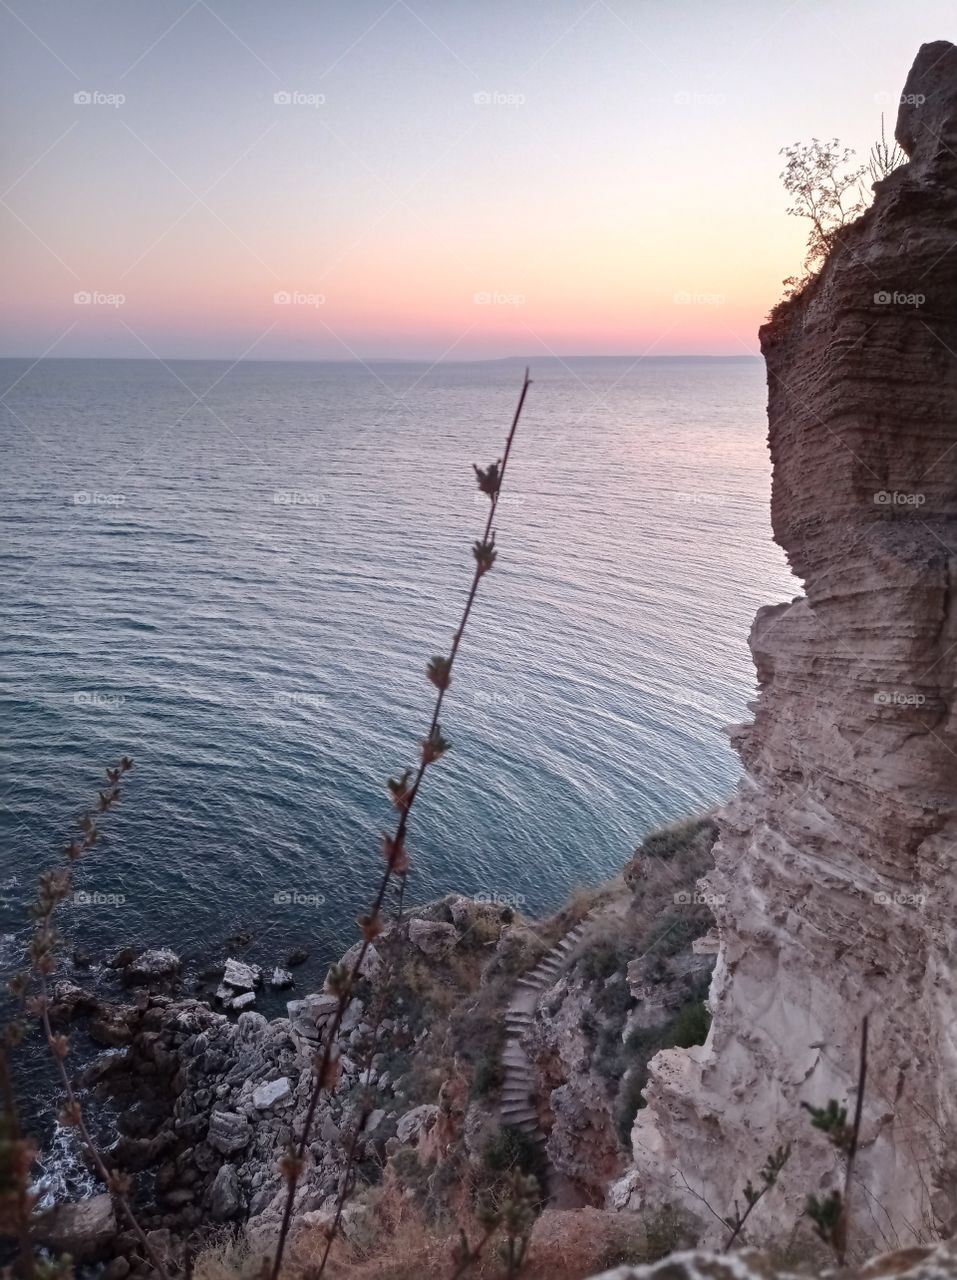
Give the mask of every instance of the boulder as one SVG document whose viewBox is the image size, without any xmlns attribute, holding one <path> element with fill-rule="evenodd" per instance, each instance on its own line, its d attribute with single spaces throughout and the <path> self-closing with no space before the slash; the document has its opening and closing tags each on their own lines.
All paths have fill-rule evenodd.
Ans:
<svg viewBox="0 0 957 1280">
<path fill-rule="evenodd" d="M 128 1007 L 122 1007 L 106 1004 L 99 1004 L 89 1023 L 88 1029 L 91 1037 L 96 1043 L 109 1047 L 120 1047 L 131 1043 L 133 1036 L 131 1017 L 134 1010 Z"/>
<path fill-rule="evenodd" d="M 289 1100 L 292 1095 L 291 1083 L 288 1077 L 281 1077 L 275 1080 L 264 1083 L 254 1090 L 252 1098 L 253 1104 L 258 1110 L 266 1110 Z"/>
<path fill-rule="evenodd" d="M 117 1223 L 110 1195 L 103 1193 L 82 1201 L 57 1205 L 34 1223 L 32 1230 L 38 1242 L 48 1247 L 56 1254 L 69 1254 L 75 1262 L 90 1262 L 99 1260 L 108 1252 L 117 1234 Z"/>
<path fill-rule="evenodd" d="M 236 1011 L 242 1011 L 251 1009 L 255 1002 L 256 996 L 254 991 L 247 991 L 237 996 L 230 1001 L 230 1008 Z"/>
<path fill-rule="evenodd" d="M 439 1108 L 431 1104 L 423 1104 L 402 1116 L 397 1125 L 396 1135 L 401 1143 L 409 1143 L 418 1140 L 421 1134 L 428 1132 L 436 1122 L 439 1112 Z"/>
<path fill-rule="evenodd" d="M 239 1179 L 236 1167 L 230 1164 L 223 1164 L 219 1168 L 207 1194 L 207 1202 L 210 1214 L 216 1221 L 226 1221 L 236 1216 L 242 1207 Z"/>
<path fill-rule="evenodd" d="M 232 1112 L 214 1111 L 210 1120 L 207 1141 L 213 1148 L 223 1154 L 229 1155 L 241 1150 L 248 1146 L 252 1138 L 252 1128 L 245 1116 Z"/>
<path fill-rule="evenodd" d="M 230 958 L 226 960 L 223 978 L 223 983 L 227 986 L 243 992 L 253 991 L 262 984 L 262 971 L 259 966 L 247 964 L 237 960 Z"/>
<path fill-rule="evenodd" d="M 276 990 L 280 990 L 287 989 L 293 985 L 294 981 L 293 974 L 288 970 L 277 966 L 273 970 L 270 979 L 270 986 Z"/>
<path fill-rule="evenodd" d="M 409 941 L 425 955 L 431 958 L 438 958 L 446 955 L 457 944 L 459 937 L 458 931 L 453 924 L 415 919 L 409 921 Z"/>
<path fill-rule="evenodd" d="M 60 981 L 54 985 L 49 1012 L 51 1023 L 61 1024 L 71 1021 L 80 1014 L 88 1013 L 96 1009 L 98 1005 L 96 998 L 74 983 L 67 981 Z"/>
<path fill-rule="evenodd" d="M 156 982 L 167 981 L 178 975 L 181 967 L 181 960 L 171 949 L 154 949 L 143 952 L 123 967 L 123 980 L 132 985 L 148 985 Z"/>
<path fill-rule="evenodd" d="M 358 971 L 358 975 L 374 984 L 382 975 L 385 969 L 385 963 L 374 945 L 369 944 Z M 361 940 L 352 945 L 342 957 L 340 961 L 341 966 L 350 971 L 355 963 L 363 945 Z"/>
</svg>

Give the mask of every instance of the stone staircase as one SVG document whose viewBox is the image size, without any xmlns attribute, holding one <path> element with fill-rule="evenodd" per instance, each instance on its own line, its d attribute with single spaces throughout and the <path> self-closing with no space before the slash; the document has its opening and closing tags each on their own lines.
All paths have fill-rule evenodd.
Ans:
<svg viewBox="0 0 957 1280">
<path fill-rule="evenodd" d="M 522 1037 L 531 1024 L 542 993 L 558 979 L 582 935 L 588 919 L 587 915 L 528 973 L 518 979 L 505 1015 L 506 1038 L 501 1057 L 503 1080 L 501 1091 L 500 1115 L 503 1126 L 515 1127 L 533 1141 L 544 1145 L 547 1137 L 540 1125 L 535 1098 L 535 1075 L 522 1043 Z"/>
</svg>

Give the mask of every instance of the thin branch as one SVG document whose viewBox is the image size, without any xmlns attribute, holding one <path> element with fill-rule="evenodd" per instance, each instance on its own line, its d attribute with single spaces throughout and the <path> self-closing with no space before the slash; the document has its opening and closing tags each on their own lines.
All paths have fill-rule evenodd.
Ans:
<svg viewBox="0 0 957 1280">
<path fill-rule="evenodd" d="M 453 667 L 481 579 L 494 563 L 494 523 L 500 491 L 515 435 L 530 384 L 528 368 L 513 416 L 500 467 L 490 467 L 479 484 L 490 496 L 490 509 L 482 540 L 472 548 L 477 565 L 448 658 L 430 676 L 438 688 L 428 734 L 422 745 L 419 763 L 411 786 L 406 785 L 406 776 L 393 786 L 393 800 L 400 814 L 395 833 L 384 838 L 383 848 L 386 864 L 370 910 L 360 921 L 363 936 L 362 945 L 348 973 L 335 973 L 329 989 L 339 997 L 337 1006 L 327 1030 L 299 1143 L 283 1159 L 282 1168 L 287 1181 L 287 1190 L 277 1244 L 268 1280 L 278 1280 L 292 1218 L 295 1197 L 320 1096 L 325 1087 L 334 1087 L 337 1076 L 337 1061 L 333 1059 L 333 1051 L 353 987 L 372 941 L 382 931 L 381 910 L 393 874 L 404 878 L 410 866 L 404 844 L 410 815 L 428 766 L 440 759 L 447 747 L 440 733 L 439 718 Z"/>
</svg>

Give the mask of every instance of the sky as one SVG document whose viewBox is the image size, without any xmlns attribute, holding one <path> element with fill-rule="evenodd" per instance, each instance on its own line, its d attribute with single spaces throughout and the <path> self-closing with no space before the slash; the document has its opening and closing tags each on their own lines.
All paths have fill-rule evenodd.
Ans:
<svg viewBox="0 0 957 1280">
<path fill-rule="evenodd" d="M 757 354 L 756 329 L 801 263 L 805 231 L 786 211 L 779 148 L 794 141 L 837 136 L 865 158 L 884 112 L 891 130 L 905 76 L 921 42 L 957 37 L 954 0 L 379 0 L 0 0 L 0 105 L 6 125 L 0 158 L 0 267 L 3 274 L 0 355 L 249 359 L 477 359 L 510 356 Z"/>
</svg>

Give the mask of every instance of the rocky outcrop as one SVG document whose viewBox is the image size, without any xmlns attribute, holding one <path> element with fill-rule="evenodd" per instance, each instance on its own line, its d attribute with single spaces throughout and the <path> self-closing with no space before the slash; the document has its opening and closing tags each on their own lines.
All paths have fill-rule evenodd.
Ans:
<svg viewBox="0 0 957 1280">
<path fill-rule="evenodd" d="M 759 611 L 750 638 L 760 689 L 752 723 L 733 731 L 746 776 L 723 815 L 709 888 L 715 895 L 720 949 L 710 998 L 714 1019 L 706 1045 L 659 1054 L 633 1132 L 634 1171 L 615 1191 L 615 1202 L 635 1207 L 677 1199 L 720 1232 L 698 1196 L 722 1215 L 779 1142 L 794 1143 L 786 1174 L 751 1219 L 758 1237 L 796 1219 L 807 1194 L 839 1185 L 840 1161 L 800 1106 L 854 1101 L 862 1017 L 870 1016 L 869 1063 L 855 1191 L 857 1240 L 911 1244 L 951 1231 L 957 1218 L 957 982 L 955 978 L 957 779 L 957 48 L 941 41 L 922 47 L 905 86 L 896 133 L 910 160 L 875 187 L 874 206 L 841 236 L 819 276 L 760 331 L 768 370 L 773 532 L 807 591 L 801 599 Z"/>
<path fill-rule="evenodd" d="M 656 1263 L 637 1267 L 625 1266 L 593 1276 L 590 1280 L 807 1280 L 808 1273 L 806 1269 L 795 1270 L 776 1264 L 765 1255 L 751 1249 L 724 1255 L 688 1251 L 672 1254 Z M 814 1274 L 821 1280 L 945 1280 L 957 1274 L 957 1244 L 950 1242 L 938 1246 L 907 1249 L 881 1255 L 860 1267 L 818 1270 Z"/>
</svg>

